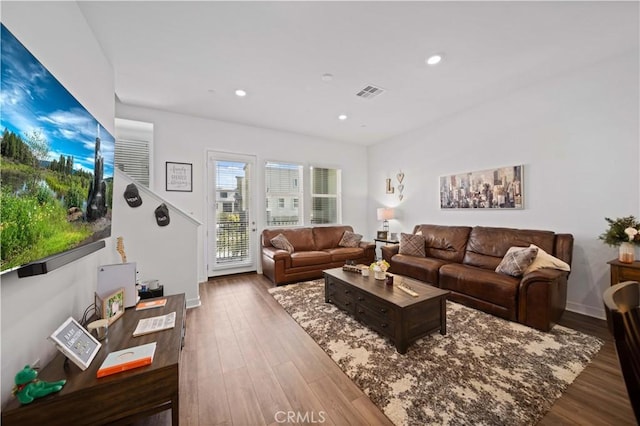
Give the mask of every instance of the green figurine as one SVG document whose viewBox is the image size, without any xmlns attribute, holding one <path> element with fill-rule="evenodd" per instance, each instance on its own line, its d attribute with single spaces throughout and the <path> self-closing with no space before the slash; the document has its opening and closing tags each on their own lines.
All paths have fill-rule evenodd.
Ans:
<svg viewBox="0 0 640 426">
<path fill-rule="evenodd" d="M 23 404 L 31 403 L 34 399 L 46 396 L 48 394 L 60 391 L 66 382 L 66 380 L 62 380 L 55 382 L 48 382 L 37 380 L 37 371 L 28 365 L 27 365 L 15 375 L 15 385 L 13 389 L 13 395 L 17 397 L 19 401 Z"/>
</svg>

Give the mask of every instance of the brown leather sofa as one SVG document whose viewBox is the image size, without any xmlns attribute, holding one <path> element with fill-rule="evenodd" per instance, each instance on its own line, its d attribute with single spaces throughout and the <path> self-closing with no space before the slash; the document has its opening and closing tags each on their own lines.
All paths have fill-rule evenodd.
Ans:
<svg viewBox="0 0 640 426">
<path fill-rule="evenodd" d="M 352 226 L 320 226 L 316 227 L 284 228 L 264 229 L 261 234 L 262 262 L 263 274 L 277 285 L 323 277 L 322 270 L 343 266 L 348 259 L 358 263 L 371 264 L 375 257 L 375 244 L 371 242 L 360 242 L 359 247 L 340 247 L 339 244 L 345 231 L 353 231 Z M 295 249 L 292 253 L 273 247 L 270 240 L 279 234 L 283 234 Z"/>
<path fill-rule="evenodd" d="M 449 299 L 503 318 L 521 323 L 545 331 L 550 330 L 563 314 L 566 306 L 567 284 L 569 272 L 548 268 L 539 269 L 518 277 L 498 273 L 494 271 L 510 247 L 514 246 L 527 247 L 532 244 L 570 265 L 572 260 L 573 236 L 569 234 L 557 234 L 550 231 L 487 227 L 444 226 L 425 224 L 415 226 L 414 234 L 421 231 L 425 239 L 426 258 L 399 254 L 399 244 L 382 247 L 383 258 L 390 263 L 390 272 L 411 277 L 451 291 Z"/>
</svg>

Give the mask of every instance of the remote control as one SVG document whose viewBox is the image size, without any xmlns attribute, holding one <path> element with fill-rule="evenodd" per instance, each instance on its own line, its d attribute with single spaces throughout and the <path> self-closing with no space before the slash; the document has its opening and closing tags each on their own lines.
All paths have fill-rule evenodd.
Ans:
<svg viewBox="0 0 640 426">
<path fill-rule="evenodd" d="M 416 292 L 400 284 L 398 284 L 397 287 L 401 290 L 412 296 L 416 297 L 419 295 Z"/>
</svg>

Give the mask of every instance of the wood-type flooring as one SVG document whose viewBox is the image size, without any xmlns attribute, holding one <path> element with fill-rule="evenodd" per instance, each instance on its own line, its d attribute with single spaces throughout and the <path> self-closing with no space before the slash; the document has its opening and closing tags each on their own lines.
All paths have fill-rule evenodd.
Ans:
<svg viewBox="0 0 640 426">
<path fill-rule="evenodd" d="M 188 310 L 186 343 L 182 353 L 180 377 L 180 425 L 224 425 L 245 426 L 293 424 L 352 425 L 390 425 L 390 421 L 297 324 L 266 291 L 274 285 L 260 274 L 242 274 L 213 279 L 200 285 L 201 307 Z M 606 343 L 594 360 L 579 376 L 538 425 L 636 425 L 621 374 L 614 346 L 604 321 L 566 311 L 560 324 L 602 338 Z M 169 411 L 139 421 L 135 425 L 171 425 Z"/>
</svg>

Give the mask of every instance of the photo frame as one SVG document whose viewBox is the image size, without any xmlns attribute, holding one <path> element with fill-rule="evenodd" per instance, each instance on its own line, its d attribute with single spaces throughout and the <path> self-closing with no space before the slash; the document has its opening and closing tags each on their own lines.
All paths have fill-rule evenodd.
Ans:
<svg viewBox="0 0 640 426">
<path fill-rule="evenodd" d="M 101 347 L 101 343 L 90 334 L 90 332 L 83 327 L 74 318 L 70 317 L 60 325 L 49 337 L 49 338 L 63 354 L 75 364 L 83 371 L 87 369 L 97 354 Z"/>
<path fill-rule="evenodd" d="M 387 231 L 377 231 L 377 239 L 386 240 L 388 239 L 388 236 L 389 232 Z"/>
<path fill-rule="evenodd" d="M 96 294 L 96 311 L 100 313 L 102 318 L 107 320 L 109 325 L 110 325 L 124 314 L 125 309 L 124 292 L 124 288 L 121 288 L 105 297 L 101 297 Z"/>
<path fill-rule="evenodd" d="M 170 162 L 166 162 L 166 191 L 188 192 L 192 192 L 192 180 L 193 176 L 192 163 Z"/>
<path fill-rule="evenodd" d="M 524 208 L 524 185 L 523 181 L 524 165 L 519 165 L 462 173 L 453 175 L 441 176 L 439 181 L 440 203 L 440 209 L 512 210 Z"/>
</svg>

